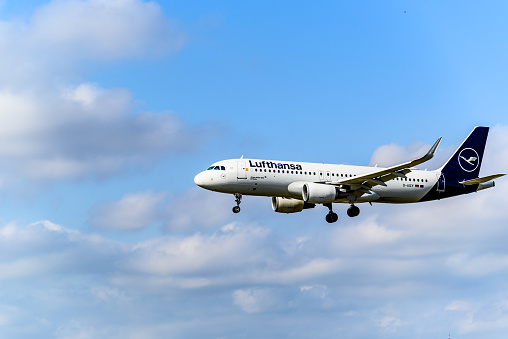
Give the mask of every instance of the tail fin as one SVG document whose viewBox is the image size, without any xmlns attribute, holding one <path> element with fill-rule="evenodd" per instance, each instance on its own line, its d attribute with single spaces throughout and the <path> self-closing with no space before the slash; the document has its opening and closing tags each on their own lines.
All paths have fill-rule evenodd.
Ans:
<svg viewBox="0 0 508 339">
<path fill-rule="evenodd" d="M 445 165 L 441 168 L 441 172 L 448 175 L 458 175 L 465 178 L 478 178 L 489 129 L 488 127 L 484 127 L 476 126 L 474 129 Z"/>
</svg>

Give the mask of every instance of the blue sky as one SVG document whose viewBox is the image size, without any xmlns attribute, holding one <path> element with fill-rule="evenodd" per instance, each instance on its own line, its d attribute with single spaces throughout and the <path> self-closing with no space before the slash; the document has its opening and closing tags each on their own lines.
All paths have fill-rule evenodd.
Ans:
<svg viewBox="0 0 508 339">
<path fill-rule="evenodd" d="M 231 214 L 234 197 L 202 190 L 194 185 L 193 176 L 217 160 L 240 157 L 367 165 L 391 165 L 421 155 L 440 136 L 444 137 L 436 157 L 424 166 L 437 169 L 476 125 L 492 126 L 482 169 L 484 175 L 508 171 L 508 86 L 507 3 L 417 1 L 270 2 L 196 1 L 191 4 L 182 2 L 126 0 L 99 0 L 0 1 L 0 337 L 90 338 L 105 337 L 140 338 L 331 338 L 447 338 L 504 338 L 508 327 L 508 276 L 506 180 L 499 178 L 494 189 L 444 201 L 401 206 L 365 205 L 359 218 L 347 218 L 345 205 L 334 207 L 341 219 L 331 226 L 324 221 L 325 207 L 290 215 L 273 213 L 269 198 L 244 197 L 241 214 Z"/>
</svg>

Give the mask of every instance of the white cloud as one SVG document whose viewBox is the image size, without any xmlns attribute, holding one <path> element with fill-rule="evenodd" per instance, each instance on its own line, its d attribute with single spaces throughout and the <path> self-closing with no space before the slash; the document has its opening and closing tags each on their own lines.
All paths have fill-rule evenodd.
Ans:
<svg viewBox="0 0 508 339">
<path fill-rule="evenodd" d="M 51 49 L 55 48 L 66 57 L 71 56 L 83 58 L 115 59 L 129 57 L 138 57 L 148 55 L 163 55 L 181 48 L 184 41 L 183 35 L 174 29 L 170 23 L 163 15 L 159 5 L 154 2 L 147 2 L 136 0 L 90 0 L 86 1 L 71 0 L 67 1 L 53 1 L 38 8 L 35 12 L 30 21 L 27 34 L 33 44 L 38 48 Z"/>
<path fill-rule="evenodd" d="M 79 69 L 75 67 L 86 61 L 111 61 L 128 58 L 149 57 L 160 57 L 179 51 L 185 42 L 185 36 L 163 14 L 157 3 L 137 0 L 89 0 L 85 1 L 71 0 L 65 1 L 55 0 L 38 7 L 26 22 L 20 20 L 0 21 L 0 87 L 7 86 L 15 88 L 31 88 L 35 85 L 43 85 L 58 78 L 71 79 Z"/>
<path fill-rule="evenodd" d="M 151 113 L 133 114 L 132 101 L 129 93 L 124 90 L 106 90 L 92 84 L 82 84 L 74 88 L 67 88 L 49 101 L 37 95 L 18 94 L 6 92 L 0 94 L 0 116 L 0 175 L 17 177 L 22 176 L 32 179 L 60 179 L 84 177 L 88 175 L 105 176 L 132 165 L 148 165 L 170 152 L 191 150 L 201 139 L 192 135 L 191 131 L 177 115 L 170 112 L 157 114 Z"/>
<path fill-rule="evenodd" d="M 336 242 L 342 250 L 364 248 L 373 248 L 374 246 L 383 247 L 387 247 L 397 242 L 402 235 L 400 231 L 391 229 L 384 225 L 380 225 L 374 217 L 368 217 L 363 220 L 360 220 L 355 224 L 349 227 L 340 227 L 335 230 L 335 236 Z"/>
<path fill-rule="evenodd" d="M 165 194 L 148 191 L 147 192 L 133 193 L 124 195 L 119 201 L 107 203 L 98 203 L 90 211 L 91 216 L 88 222 L 94 227 L 103 229 L 126 230 L 136 230 L 148 226 L 160 218 L 160 206 L 164 198 Z"/>
<path fill-rule="evenodd" d="M 508 254 L 503 254 L 497 253 L 495 254 L 489 253 L 473 256 L 468 255 L 464 253 L 458 253 L 449 257 L 446 262 L 449 269 L 454 270 L 457 274 L 468 275 L 476 277 L 480 277 L 499 274 L 503 272 L 508 273 Z"/>
<path fill-rule="evenodd" d="M 391 330 L 394 330 L 394 328 L 398 327 L 401 325 L 401 321 L 398 317 L 390 316 L 385 316 L 379 319 L 378 320 L 379 326 L 383 328 L 387 328 Z"/>
<path fill-rule="evenodd" d="M 15 302 L 19 310 L 3 318 L 8 330 L 24 319 L 35 319 L 39 311 L 45 314 L 45 322 L 33 325 L 30 333 L 58 333 L 69 336 L 79 335 L 106 336 L 122 332 L 151 333 L 153 338 L 169 333 L 188 333 L 198 327 L 208 334 L 213 327 L 223 334 L 230 323 L 241 323 L 252 331 L 251 314 L 265 316 L 276 313 L 279 322 L 282 313 L 301 329 L 318 328 L 333 320 L 335 330 L 362 324 L 363 331 L 387 337 L 402 333 L 413 333 L 409 328 L 414 324 L 430 321 L 424 314 L 432 314 L 443 319 L 433 321 L 436 327 L 463 333 L 480 333 L 490 325 L 500 329 L 505 329 L 506 307 L 498 303 L 502 299 L 502 291 L 491 288 L 508 275 L 503 262 L 504 255 L 501 248 L 480 240 L 472 230 L 478 229 L 478 222 L 464 223 L 459 229 L 444 222 L 436 227 L 432 227 L 432 204 L 407 205 L 392 215 L 384 209 L 383 214 L 334 227 L 321 227 L 311 233 L 307 230 L 304 245 L 301 236 L 293 236 L 280 229 L 269 229 L 255 224 L 229 223 L 215 231 L 175 236 L 160 236 L 134 245 L 112 241 L 96 235 L 89 235 L 46 221 L 35 223 L 27 227 L 11 223 L 0 227 L 0 269 L 4 293 L 11 295 L 21 295 L 37 304 Z M 504 239 L 508 231 L 505 227 L 487 216 L 484 222 L 492 227 L 479 229 L 489 238 Z M 124 208 L 145 194 L 157 201 L 159 193 L 145 192 L 125 197 L 116 203 Z M 404 216 L 411 218 L 412 210 L 423 208 L 426 212 L 404 224 Z M 478 280 L 478 274 L 468 274 L 476 269 L 494 279 Z M 3 299 L 4 308 L 0 307 L 0 316 L 11 304 L 12 298 Z M 465 253 L 453 268 L 449 265 L 459 253 Z M 458 241 L 450 240 L 459 230 L 463 233 Z M 480 269 L 490 262 L 495 264 L 487 272 Z M 47 309 L 47 298 L 53 300 L 54 309 Z M 36 286 L 26 283 L 35 279 L 39 282 Z M 307 318 L 311 314 L 320 314 L 320 318 Z M 119 319 L 132 318 L 128 325 Z M 460 295 L 468 295 L 467 301 L 461 301 Z M 418 312 L 411 306 L 419 303 Z M 174 322 L 167 321 L 176 314 Z M 467 274 L 459 269 L 462 264 Z M 354 331 L 351 336 L 362 336 Z"/>
<path fill-rule="evenodd" d="M 378 165 L 380 167 L 387 167 L 407 162 L 411 160 L 416 159 L 426 154 L 432 145 L 417 141 L 407 146 L 395 144 L 383 145 L 375 149 L 370 161 L 370 166 Z M 459 145 L 460 143 L 455 146 L 444 148 L 441 145 L 432 159 L 416 167 L 422 169 L 434 170 L 439 168 L 444 165 Z"/>
<path fill-rule="evenodd" d="M 456 312 L 458 315 L 455 326 L 457 327 L 457 332 L 464 335 L 493 332 L 495 333 L 499 331 L 502 332 L 508 328 L 508 315 L 507 300 L 502 300 L 493 302 L 482 300 L 477 301 L 474 305 L 466 301 L 457 300 L 447 305 L 446 310 Z"/>
<path fill-rule="evenodd" d="M 191 188 L 189 191 L 175 195 L 171 199 L 167 199 L 168 192 L 155 192 L 151 191 L 125 194 L 120 200 L 111 202 L 99 202 L 90 209 L 88 222 L 94 227 L 101 229 L 132 230 L 140 229 L 155 223 L 163 225 L 163 230 L 167 232 L 187 232 L 199 229 L 207 229 L 222 224 L 230 219 L 233 214 L 227 206 L 231 205 L 233 198 L 229 195 L 221 195 L 198 188 Z M 228 226 L 223 226 L 222 230 L 227 230 Z"/>
<path fill-rule="evenodd" d="M 403 146 L 395 144 L 383 145 L 377 148 L 373 154 L 371 158 L 370 166 L 374 166 L 377 165 L 383 167 L 387 167 L 398 163 L 402 163 L 424 154 L 428 149 L 428 145 L 424 143 L 420 142 L 416 142 L 408 146 Z"/>
<path fill-rule="evenodd" d="M 62 274 L 92 269 L 96 273 L 101 272 L 104 267 L 104 262 L 97 263 L 96 260 L 106 254 L 117 255 L 112 252 L 122 253 L 123 246 L 103 238 L 91 235 L 84 235 L 75 230 L 66 228 L 47 221 L 41 221 L 22 228 L 15 224 L 7 224 L 0 229 L 0 244 L 2 248 L 0 264 L 1 268 L 0 279 L 4 280 L 12 280 Z"/>
<path fill-rule="evenodd" d="M 165 229 L 168 231 L 185 231 L 197 228 L 209 228 L 225 222 L 230 219 L 232 214 L 230 206 L 234 206 L 234 199 L 232 195 L 226 194 L 219 194 L 194 187 L 188 191 L 182 194 L 175 195 L 168 205 L 164 213 L 165 221 Z"/>
<path fill-rule="evenodd" d="M 306 293 L 315 295 L 322 299 L 323 299 L 328 295 L 329 291 L 328 287 L 324 285 L 303 285 L 305 286 L 300 286 L 300 290 L 302 293 Z"/>
<path fill-rule="evenodd" d="M 167 276 L 192 274 L 197 271 L 209 272 L 212 276 L 210 283 L 224 283 L 223 277 L 215 274 L 224 270 L 231 273 L 246 265 L 255 265 L 262 262 L 265 251 L 262 245 L 269 237 L 270 232 L 266 229 L 241 225 L 231 224 L 223 227 L 211 235 L 197 233 L 187 237 L 180 237 L 168 236 L 151 240 L 138 244 L 135 248 L 136 254 L 129 266 L 136 270 L 156 276 Z M 208 278 L 210 274 L 205 274 L 202 278 Z"/>
<path fill-rule="evenodd" d="M 450 311 L 470 311 L 472 307 L 470 303 L 466 301 L 462 300 L 456 300 L 452 302 L 445 307 L 445 310 Z"/>
<path fill-rule="evenodd" d="M 495 125 L 490 130 L 489 135 L 482 164 L 481 174 L 485 175 L 497 173 L 508 173 L 508 126 L 502 125 Z M 505 178 L 502 178 L 497 181 L 506 180 Z"/>
<path fill-rule="evenodd" d="M 94 63 L 129 58 L 163 57 L 178 51 L 182 46 L 185 38 L 164 15 L 157 3 L 134 0 L 55 1 L 40 6 L 26 22 L 18 20 L 0 21 L 0 175 L 2 183 L 11 183 L 21 179 L 50 180 L 81 178 L 89 176 L 107 176 L 129 166 L 147 166 L 171 152 L 190 150 L 199 142 L 206 130 L 187 126 L 176 113 L 168 111 L 157 113 L 150 112 L 136 113 L 130 91 L 123 89 L 108 89 L 92 83 L 75 81 L 83 71 L 84 63 L 88 67 Z"/>
<path fill-rule="evenodd" d="M 232 295 L 234 304 L 247 313 L 258 313 L 268 311 L 273 311 L 276 309 L 281 307 L 280 302 L 279 296 L 271 289 L 267 288 L 251 288 L 249 289 L 239 289 L 234 291 Z"/>
</svg>

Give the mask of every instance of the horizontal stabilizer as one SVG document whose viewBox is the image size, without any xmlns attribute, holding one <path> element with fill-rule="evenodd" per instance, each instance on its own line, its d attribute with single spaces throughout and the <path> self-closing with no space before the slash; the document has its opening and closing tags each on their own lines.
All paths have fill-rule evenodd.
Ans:
<svg viewBox="0 0 508 339">
<path fill-rule="evenodd" d="M 503 176 L 506 174 L 495 174 L 497 175 L 492 175 L 484 177 L 474 179 L 460 182 L 458 183 L 464 185 L 469 185 L 480 184 Z"/>
</svg>

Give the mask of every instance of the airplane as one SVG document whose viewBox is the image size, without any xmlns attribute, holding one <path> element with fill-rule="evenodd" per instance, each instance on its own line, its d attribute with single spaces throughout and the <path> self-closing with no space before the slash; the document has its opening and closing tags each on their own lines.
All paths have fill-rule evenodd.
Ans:
<svg viewBox="0 0 508 339">
<path fill-rule="evenodd" d="M 239 212 L 242 195 L 265 196 L 272 197 L 272 210 L 281 213 L 297 213 L 320 204 L 330 209 L 325 219 L 329 224 L 338 221 L 338 216 L 332 209 L 332 203 L 350 203 L 347 213 L 348 217 L 356 217 L 361 213 L 357 203 L 412 203 L 437 200 L 487 189 L 495 186 L 494 180 L 506 174 L 497 174 L 479 178 L 479 173 L 489 129 L 488 127 L 477 126 L 441 168 L 431 171 L 417 169 L 414 167 L 432 159 L 442 138 L 438 138 L 426 154 L 419 158 L 400 164 L 385 168 L 366 166 L 360 166 L 252 159 L 233 159 L 216 162 L 206 170 L 196 175 L 193 181 L 199 186 L 208 190 L 225 193 L 234 194 L 236 204 L 233 208 L 234 214 Z"/>
</svg>

